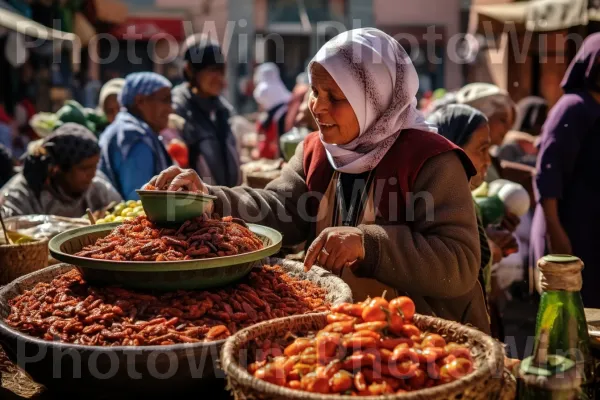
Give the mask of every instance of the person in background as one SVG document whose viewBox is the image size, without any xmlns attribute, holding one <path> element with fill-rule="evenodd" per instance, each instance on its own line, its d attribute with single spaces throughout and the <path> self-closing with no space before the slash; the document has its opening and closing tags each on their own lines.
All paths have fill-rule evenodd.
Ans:
<svg viewBox="0 0 600 400">
<path fill-rule="evenodd" d="M 100 153 L 98 142 L 93 133 L 83 126 L 71 122 L 61 126 L 49 136 L 40 141 L 38 145 L 26 155 L 22 171 L 13 177 L 1 190 L 4 198 L 3 211 L 6 217 L 19 215 L 42 214 L 76 218 L 82 217 L 88 208 L 95 212 L 115 201 L 122 201 L 119 194 L 97 169 Z"/>
<path fill-rule="evenodd" d="M 396 293 L 405 293 L 415 301 L 418 312 L 471 324 L 485 332 L 490 332 L 482 289 L 478 281 L 480 266 L 480 247 L 474 208 L 468 181 L 475 173 L 473 165 L 463 151 L 437 133 L 416 108 L 416 96 L 419 85 L 418 75 L 407 53 L 396 40 L 378 29 L 364 28 L 345 32 L 332 39 L 319 50 L 308 68 L 311 85 L 309 107 L 318 124 L 319 131 L 311 134 L 296 148 L 296 153 L 283 168 L 281 176 L 262 190 L 245 187 L 227 188 L 206 185 L 192 172 L 173 167 L 152 180 L 151 184 L 171 190 L 200 190 L 215 195 L 215 211 L 223 215 L 241 216 L 248 221 L 270 226 L 282 232 L 285 245 L 310 244 L 305 261 L 306 269 L 318 264 L 342 277 L 350 286 L 356 301 L 381 295 L 385 289 L 391 298 Z M 410 193 L 430 193 L 430 201 L 420 198 L 411 200 Z"/>
<path fill-rule="evenodd" d="M 307 97 L 309 90 L 308 74 L 304 72 L 298 75 L 296 79 L 296 84 L 292 92 L 292 96 L 288 104 L 288 110 L 285 119 L 285 128 L 284 132 L 288 132 L 297 125 L 296 122 L 300 113 L 300 108 L 308 102 Z M 314 130 L 310 132 L 317 130 L 316 125 Z M 308 111 L 309 115 L 310 111 Z"/>
<path fill-rule="evenodd" d="M 536 143 L 544 123 L 547 117 L 548 108 L 548 104 L 543 98 L 535 96 L 529 96 L 518 102 L 516 108 L 516 118 L 512 130 L 508 132 L 498 152 L 499 159 L 523 164 L 535 168 L 538 151 Z"/>
<path fill-rule="evenodd" d="M 541 134 L 543 125 L 546 120 L 548 113 L 548 102 L 544 99 L 538 96 L 529 96 L 517 102 L 516 109 L 516 118 L 513 126 L 513 130 L 527 133 L 536 136 Z"/>
<path fill-rule="evenodd" d="M 482 112 L 488 118 L 490 130 L 491 146 L 500 146 L 505 136 L 513 125 L 515 118 L 516 111 L 514 103 L 507 92 L 492 84 L 486 83 L 473 83 L 465 86 L 458 91 L 455 98 L 457 103 L 468 105 Z"/>
<path fill-rule="evenodd" d="M 229 121 L 234 109 L 221 95 L 226 83 L 225 78 L 225 62 L 220 46 L 203 35 L 193 35 L 186 40 L 183 53 L 186 82 L 173 89 L 173 106 L 175 113 L 184 118 L 185 122 L 182 137 L 189 150 L 189 165 L 205 180 L 213 184 L 233 187 L 242 182 L 238 148 Z"/>
<path fill-rule="evenodd" d="M 0 189 L 16 174 L 15 168 L 14 159 L 9 149 L 5 145 L 0 144 Z"/>
<path fill-rule="evenodd" d="M 102 88 L 99 95 L 98 109 L 103 112 L 109 124 L 112 124 L 120 110 L 121 106 L 119 102 L 119 96 L 125 84 L 125 80 L 121 78 L 115 78 L 108 81 Z"/>
<path fill-rule="evenodd" d="M 596 33 L 587 37 L 568 69 L 561 84 L 565 93 L 550 111 L 542 132 L 535 185 L 537 205 L 535 212 L 531 234 L 530 262 L 534 265 L 538 259 L 548 253 L 563 254 L 573 254 L 584 261 L 582 297 L 585 307 L 600 308 L 600 295 L 595 284 L 600 280 L 600 254 L 598 250 L 598 234 L 597 227 L 600 223 L 600 209 L 597 205 L 600 170 L 598 166 L 598 149 L 600 145 L 600 54 L 600 34 Z"/>
<path fill-rule="evenodd" d="M 469 105 L 481 111 L 488 119 L 490 131 L 492 158 L 492 163 L 485 178 L 488 182 L 502 178 L 496 164 L 494 166 L 494 159 L 497 159 L 497 152 L 498 148 L 503 142 L 504 138 L 513 125 L 516 113 L 514 103 L 507 92 L 492 84 L 486 83 L 473 83 L 465 86 L 458 91 L 454 97 L 454 101 L 459 104 Z"/>
<path fill-rule="evenodd" d="M 7 112 L 4 103 L 4 99 L 1 92 L 0 94 L 0 144 L 12 151 L 13 147 L 13 142 L 14 138 L 18 135 L 18 130 L 16 124 L 14 120 Z"/>
<path fill-rule="evenodd" d="M 124 199 L 129 200 L 139 199 L 135 189 L 140 189 L 153 175 L 172 165 L 172 161 L 159 137 L 159 133 L 168 126 L 169 116 L 172 112 L 171 101 L 171 83 L 165 78 L 160 75 L 150 72 L 132 73 L 127 77 L 119 98 L 119 102 L 123 107 L 112 124 L 108 126 L 100 139 L 101 155 L 99 167 L 101 171 L 105 173 Z"/>
<path fill-rule="evenodd" d="M 428 117 L 427 121 L 437 126 L 439 134 L 445 137 L 464 150 L 477 171 L 477 175 L 473 176 L 470 181 L 472 191 L 484 183 L 491 161 L 489 150 L 491 145 L 490 129 L 487 118 L 483 113 L 467 105 L 449 105 L 439 109 Z M 481 266 L 479 280 L 485 290 L 492 321 L 492 331 L 496 338 L 503 336 L 501 326 L 501 319 L 497 308 L 490 296 L 492 295 L 492 265 L 499 262 L 503 258 L 503 254 L 509 250 L 513 251 L 518 248 L 517 241 L 510 231 L 493 227 L 488 227 L 484 225 L 479 208 L 475 202 L 481 251 Z"/>
<path fill-rule="evenodd" d="M 273 63 L 264 63 L 257 68 L 254 78 L 255 87 L 253 95 L 262 113 L 257 123 L 258 141 L 258 145 L 256 158 L 276 159 L 280 156 L 279 141 L 280 136 L 286 132 L 285 127 L 289 103 L 292 99 L 292 94 L 286 87 L 281 79 L 278 67 Z"/>
</svg>

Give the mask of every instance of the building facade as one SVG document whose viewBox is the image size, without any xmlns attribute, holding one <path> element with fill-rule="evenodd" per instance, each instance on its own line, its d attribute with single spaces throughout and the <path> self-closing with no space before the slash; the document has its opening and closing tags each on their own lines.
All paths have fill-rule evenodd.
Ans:
<svg viewBox="0 0 600 400">
<path fill-rule="evenodd" d="M 442 87 L 457 88 L 463 84 L 461 65 L 450 61 L 445 46 L 453 36 L 461 32 L 461 6 L 466 0 L 304 0 L 305 10 L 300 12 L 297 0 L 127 0 L 138 7 L 153 4 L 159 10 L 180 10 L 184 15 L 185 34 L 203 32 L 217 37 L 228 56 L 228 75 L 231 82 L 239 82 L 240 77 L 248 77 L 256 63 L 272 61 L 279 65 L 284 80 L 289 87 L 293 86 L 297 75 L 303 71 L 311 57 L 328 39 L 345 30 L 360 27 L 375 26 L 393 35 L 405 45 L 413 57 L 421 80 L 422 92 Z M 239 85 L 229 85 L 228 96 L 234 101 L 244 94 Z"/>
</svg>

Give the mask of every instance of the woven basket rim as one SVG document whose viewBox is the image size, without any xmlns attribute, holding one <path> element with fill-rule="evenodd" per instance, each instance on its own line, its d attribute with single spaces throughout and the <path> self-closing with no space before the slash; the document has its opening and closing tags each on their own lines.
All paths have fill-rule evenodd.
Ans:
<svg viewBox="0 0 600 400">
<path fill-rule="evenodd" d="M 26 248 L 30 247 L 48 245 L 49 241 L 49 239 L 41 239 L 43 240 L 38 240 L 34 242 L 23 243 L 19 244 L 8 244 L 0 245 L 0 252 L 10 250 L 18 250 L 22 248 Z"/>
<path fill-rule="evenodd" d="M 316 314 L 286 317 L 260 323 L 242 330 L 227 339 L 221 351 L 221 365 L 229 379 L 234 379 L 239 382 L 242 387 L 250 387 L 254 390 L 270 395 L 290 399 L 317 400 L 347 400 L 354 397 L 345 395 L 336 395 L 332 394 L 322 395 L 286 388 L 255 378 L 248 373 L 246 369 L 241 367 L 234 356 L 242 345 L 257 336 L 252 333 L 268 327 L 272 327 L 296 320 L 298 323 L 307 322 L 311 319 L 321 318 L 325 320 L 328 312 Z M 491 357 L 472 373 L 456 381 L 435 387 L 397 395 L 363 396 L 364 400 L 421 400 L 429 398 L 436 398 L 447 395 L 449 391 L 456 392 L 466 390 L 476 382 L 495 373 L 499 373 L 501 377 L 504 366 L 504 350 L 501 344 L 489 336 L 473 328 L 439 318 L 415 314 L 415 321 L 429 325 L 445 326 L 477 340 L 486 346 L 493 349 Z"/>
</svg>

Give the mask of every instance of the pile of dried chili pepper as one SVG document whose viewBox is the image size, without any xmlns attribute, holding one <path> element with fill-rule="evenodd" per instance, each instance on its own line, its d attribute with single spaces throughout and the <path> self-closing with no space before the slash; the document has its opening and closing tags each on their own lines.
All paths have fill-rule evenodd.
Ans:
<svg viewBox="0 0 600 400">
<path fill-rule="evenodd" d="M 176 229 L 159 227 L 150 221 L 144 216 L 140 216 L 117 227 L 106 237 L 98 239 L 94 245 L 87 246 L 75 255 L 80 257 L 118 261 L 173 261 L 210 258 L 234 255 L 255 251 L 263 248 L 263 243 L 241 220 L 227 217 L 221 219 L 200 217 L 186 222 Z"/>
<path fill-rule="evenodd" d="M 130 345 L 140 346 L 151 345 L 168 345 L 178 343 L 191 343 L 224 339 L 240 329 L 266 320 L 293 315 L 328 310 L 330 305 L 325 301 L 326 291 L 312 282 L 291 277 L 279 266 L 266 265 L 252 271 L 244 282 L 218 290 L 202 291 L 183 291 L 155 294 L 129 290 L 115 287 L 93 287 L 88 285 L 77 271 L 73 270 L 56 278 L 49 283 L 38 283 L 33 288 L 10 300 L 11 312 L 6 321 L 8 325 L 24 333 L 47 340 L 58 340 L 70 343 L 101 346 Z"/>
<path fill-rule="evenodd" d="M 346 303 L 332 307 L 332 313 L 328 315 L 328 325 L 317 333 L 300 337 L 285 347 L 268 340 L 264 343 L 255 343 L 250 347 L 256 347 L 256 362 L 249 365 L 248 371 L 257 378 L 288 388 L 323 394 L 342 394 L 360 396 L 372 396 L 407 392 L 435 386 L 457 380 L 473 371 L 473 360 L 469 348 L 455 343 L 447 343 L 443 337 L 437 334 L 422 332 L 412 322 L 416 305 L 407 297 L 399 297 L 389 302 L 380 297 L 357 304 Z"/>
</svg>

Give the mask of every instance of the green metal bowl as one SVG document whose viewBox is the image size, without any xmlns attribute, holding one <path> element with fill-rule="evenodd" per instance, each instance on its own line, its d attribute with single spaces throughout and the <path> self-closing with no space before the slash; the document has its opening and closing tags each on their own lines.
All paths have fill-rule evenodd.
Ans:
<svg viewBox="0 0 600 400">
<path fill-rule="evenodd" d="M 79 269 L 86 280 L 95 284 L 115 284 L 138 289 L 177 290 L 203 289 L 227 285 L 244 277 L 255 266 L 263 264 L 264 259 L 278 252 L 281 248 L 282 236 L 278 231 L 261 225 L 248 224 L 249 229 L 263 241 L 264 249 L 237 255 L 206 259 L 159 262 L 137 262 L 131 261 L 123 262 L 79 257 L 74 255 L 86 246 L 95 243 L 97 239 L 107 236 L 119 223 L 90 226 L 69 230 L 54 237 L 49 243 L 50 254 L 57 260 L 74 265 Z"/>
<path fill-rule="evenodd" d="M 201 216 L 205 213 L 211 213 L 213 208 L 213 203 L 216 197 L 211 195 L 197 193 L 187 192 L 150 191 L 146 190 L 136 190 L 139 196 L 148 219 L 157 223 L 182 223 L 187 220 Z"/>
</svg>

